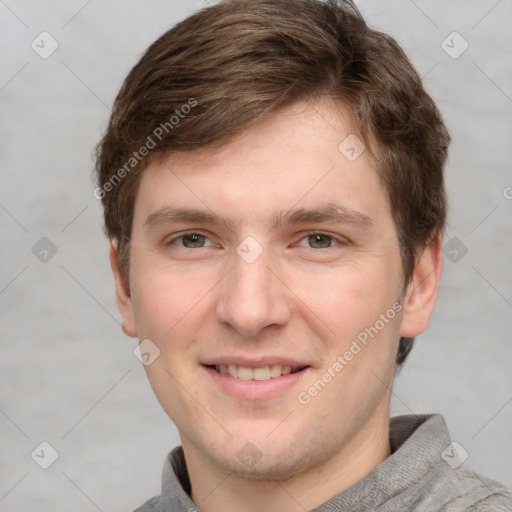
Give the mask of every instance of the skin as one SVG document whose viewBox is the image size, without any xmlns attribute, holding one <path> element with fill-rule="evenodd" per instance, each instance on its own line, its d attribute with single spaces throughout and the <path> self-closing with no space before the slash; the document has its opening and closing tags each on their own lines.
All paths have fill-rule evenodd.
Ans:
<svg viewBox="0 0 512 512">
<path fill-rule="evenodd" d="M 316 104 L 298 102 L 259 122 L 221 149 L 174 154 L 153 160 L 143 174 L 135 205 L 128 287 L 119 270 L 115 240 L 111 246 L 111 261 L 116 283 L 117 301 L 124 320 L 123 329 L 128 335 L 153 341 L 161 354 L 146 370 L 155 394 L 179 430 L 192 486 L 192 498 L 202 511 L 300 511 L 313 509 L 365 476 L 389 455 L 389 408 L 399 336 L 416 336 L 426 328 L 436 299 L 441 270 L 440 235 L 419 255 L 412 280 L 405 287 L 397 235 L 384 190 L 366 152 L 351 163 L 337 148 L 353 130 L 342 106 L 326 99 Z M 267 400 L 234 397 L 217 386 L 201 362 L 227 354 L 257 359 L 268 355 L 292 357 L 310 366 L 293 385 Z M 298 400 L 298 394 L 308 390 L 350 347 L 353 340 L 397 303 L 403 307 L 306 405 Z M 369 218 L 367 223 L 316 220 L 272 227 L 274 216 L 296 209 L 316 209 L 329 202 Z M 228 220 L 232 225 L 200 224 L 192 220 L 177 223 L 155 212 L 168 207 L 196 208 Z M 249 264 L 235 250 L 249 235 L 257 241 L 263 252 Z M 260 459 L 249 464 L 237 454 L 250 442 L 256 449 Z M 172 238 L 194 232 L 207 238 Z M 321 238 L 309 237 L 311 232 L 325 234 Z"/>
</svg>

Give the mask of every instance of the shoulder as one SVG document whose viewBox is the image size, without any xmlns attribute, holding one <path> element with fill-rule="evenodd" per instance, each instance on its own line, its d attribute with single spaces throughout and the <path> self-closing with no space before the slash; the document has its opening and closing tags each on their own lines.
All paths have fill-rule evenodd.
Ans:
<svg viewBox="0 0 512 512">
<path fill-rule="evenodd" d="M 152 498 L 136 509 L 134 512 L 160 512 L 162 511 L 161 506 L 161 500 L 160 496 L 155 496 L 157 497 Z"/>
<path fill-rule="evenodd" d="M 502 492 L 496 492 L 477 502 L 468 508 L 467 507 L 467 512 L 512 512 L 512 493 L 506 491 Z"/>
<path fill-rule="evenodd" d="M 512 492 L 504 486 L 499 483 L 467 470 L 460 470 L 453 473 L 449 483 L 458 493 L 447 505 L 446 510 L 450 512 L 512 512 Z"/>
</svg>

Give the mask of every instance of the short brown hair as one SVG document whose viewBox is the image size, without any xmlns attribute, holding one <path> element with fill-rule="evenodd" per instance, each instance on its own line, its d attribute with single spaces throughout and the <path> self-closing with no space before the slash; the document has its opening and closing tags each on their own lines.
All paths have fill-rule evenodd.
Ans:
<svg viewBox="0 0 512 512">
<path fill-rule="evenodd" d="M 135 200 L 141 173 L 155 154 L 219 147 L 265 116 L 296 101 L 328 97 L 350 106 L 355 128 L 367 147 L 387 193 L 399 240 L 405 283 L 411 280 L 417 254 L 444 228 L 446 211 L 443 171 L 450 138 L 434 102 L 424 89 L 420 78 L 405 54 L 393 38 L 369 27 L 352 1 L 323 0 L 225 0 L 196 13 L 179 23 L 153 43 L 128 75 L 115 101 L 108 128 L 98 147 L 96 168 L 98 184 L 95 194 L 103 200 L 106 234 L 118 242 L 121 271 L 128 283 L 129 247 Z M 412 347 L 413 338 L 402 338 L 396 363 L 401 364 Z"/>
</svg>

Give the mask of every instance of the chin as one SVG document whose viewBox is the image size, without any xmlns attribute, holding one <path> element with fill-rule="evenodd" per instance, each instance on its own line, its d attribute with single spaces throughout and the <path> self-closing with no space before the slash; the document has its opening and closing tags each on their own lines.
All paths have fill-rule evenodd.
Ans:
<svg viewBox="0 0 512 512">
<path fill-rule="evenodd" d="M 214 465 L 226 472 L 241 478 L 258 481 L 283 481 L 288 480 L 310 470 L 317 465 L 323 462 L 329 456 L 324 450 L 320 449 L 311 453 L 311 446 L 306 450 L 299 452 L 295 450 L 290 451 L 284 448 L 283 443 L 276 447 L 268 446 L 263 450 L 253 452 L 254 458 L 244 461 L 242 454 L 245 444 L 236 453 L 213 453 L 210 446 L 202 452 L 208 455 Z"/>
<path fill-rule="evenodd" d="M 250 467 L 240 462 L 236 456 L 232 459 L 221 458 L 214 461 L 216 465 L 220 467 L 225 471 L 230 473 L 234 476 L 250 480 L 261 481 L 284 481 L 296 476 L 307 470 L 307 467 L 302 467 L 303 464 L 297 465 L 295 461 L 289 459 L 285 460 L 279 460 L 272 456 L 272 460 L 262 460 Z"/>
</svg>

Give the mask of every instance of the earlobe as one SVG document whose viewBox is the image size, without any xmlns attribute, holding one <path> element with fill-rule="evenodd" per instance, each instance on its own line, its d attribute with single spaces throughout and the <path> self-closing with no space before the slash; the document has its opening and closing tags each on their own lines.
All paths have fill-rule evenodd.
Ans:
<svg viewBox="0 0 512 512">
<path fill-rule="evenodd" d="M 427 328 L 436 300 L 440 282 L 442 267 L 442 235 L 440 234 L 427 245 L 418 258 L 415 266 L 413 275 L 404 298 L 402 322 L 400 332 L 401 337 L 415 337 Z"/>
<path fill-rule="evenodd" d="M 134 319 L 133 305 L 129 288 L 122 275 L 119 264 L 119 257 L 116 240 L 112 240 L 110 246 L 110 260 L 112 271 L 114 276 L 116 292 L 116 300 L 118 308 L 123 318 L 122 328 L 124 333 L 132 337 L 137 337 L 137 332 Z"/>
</svg>

